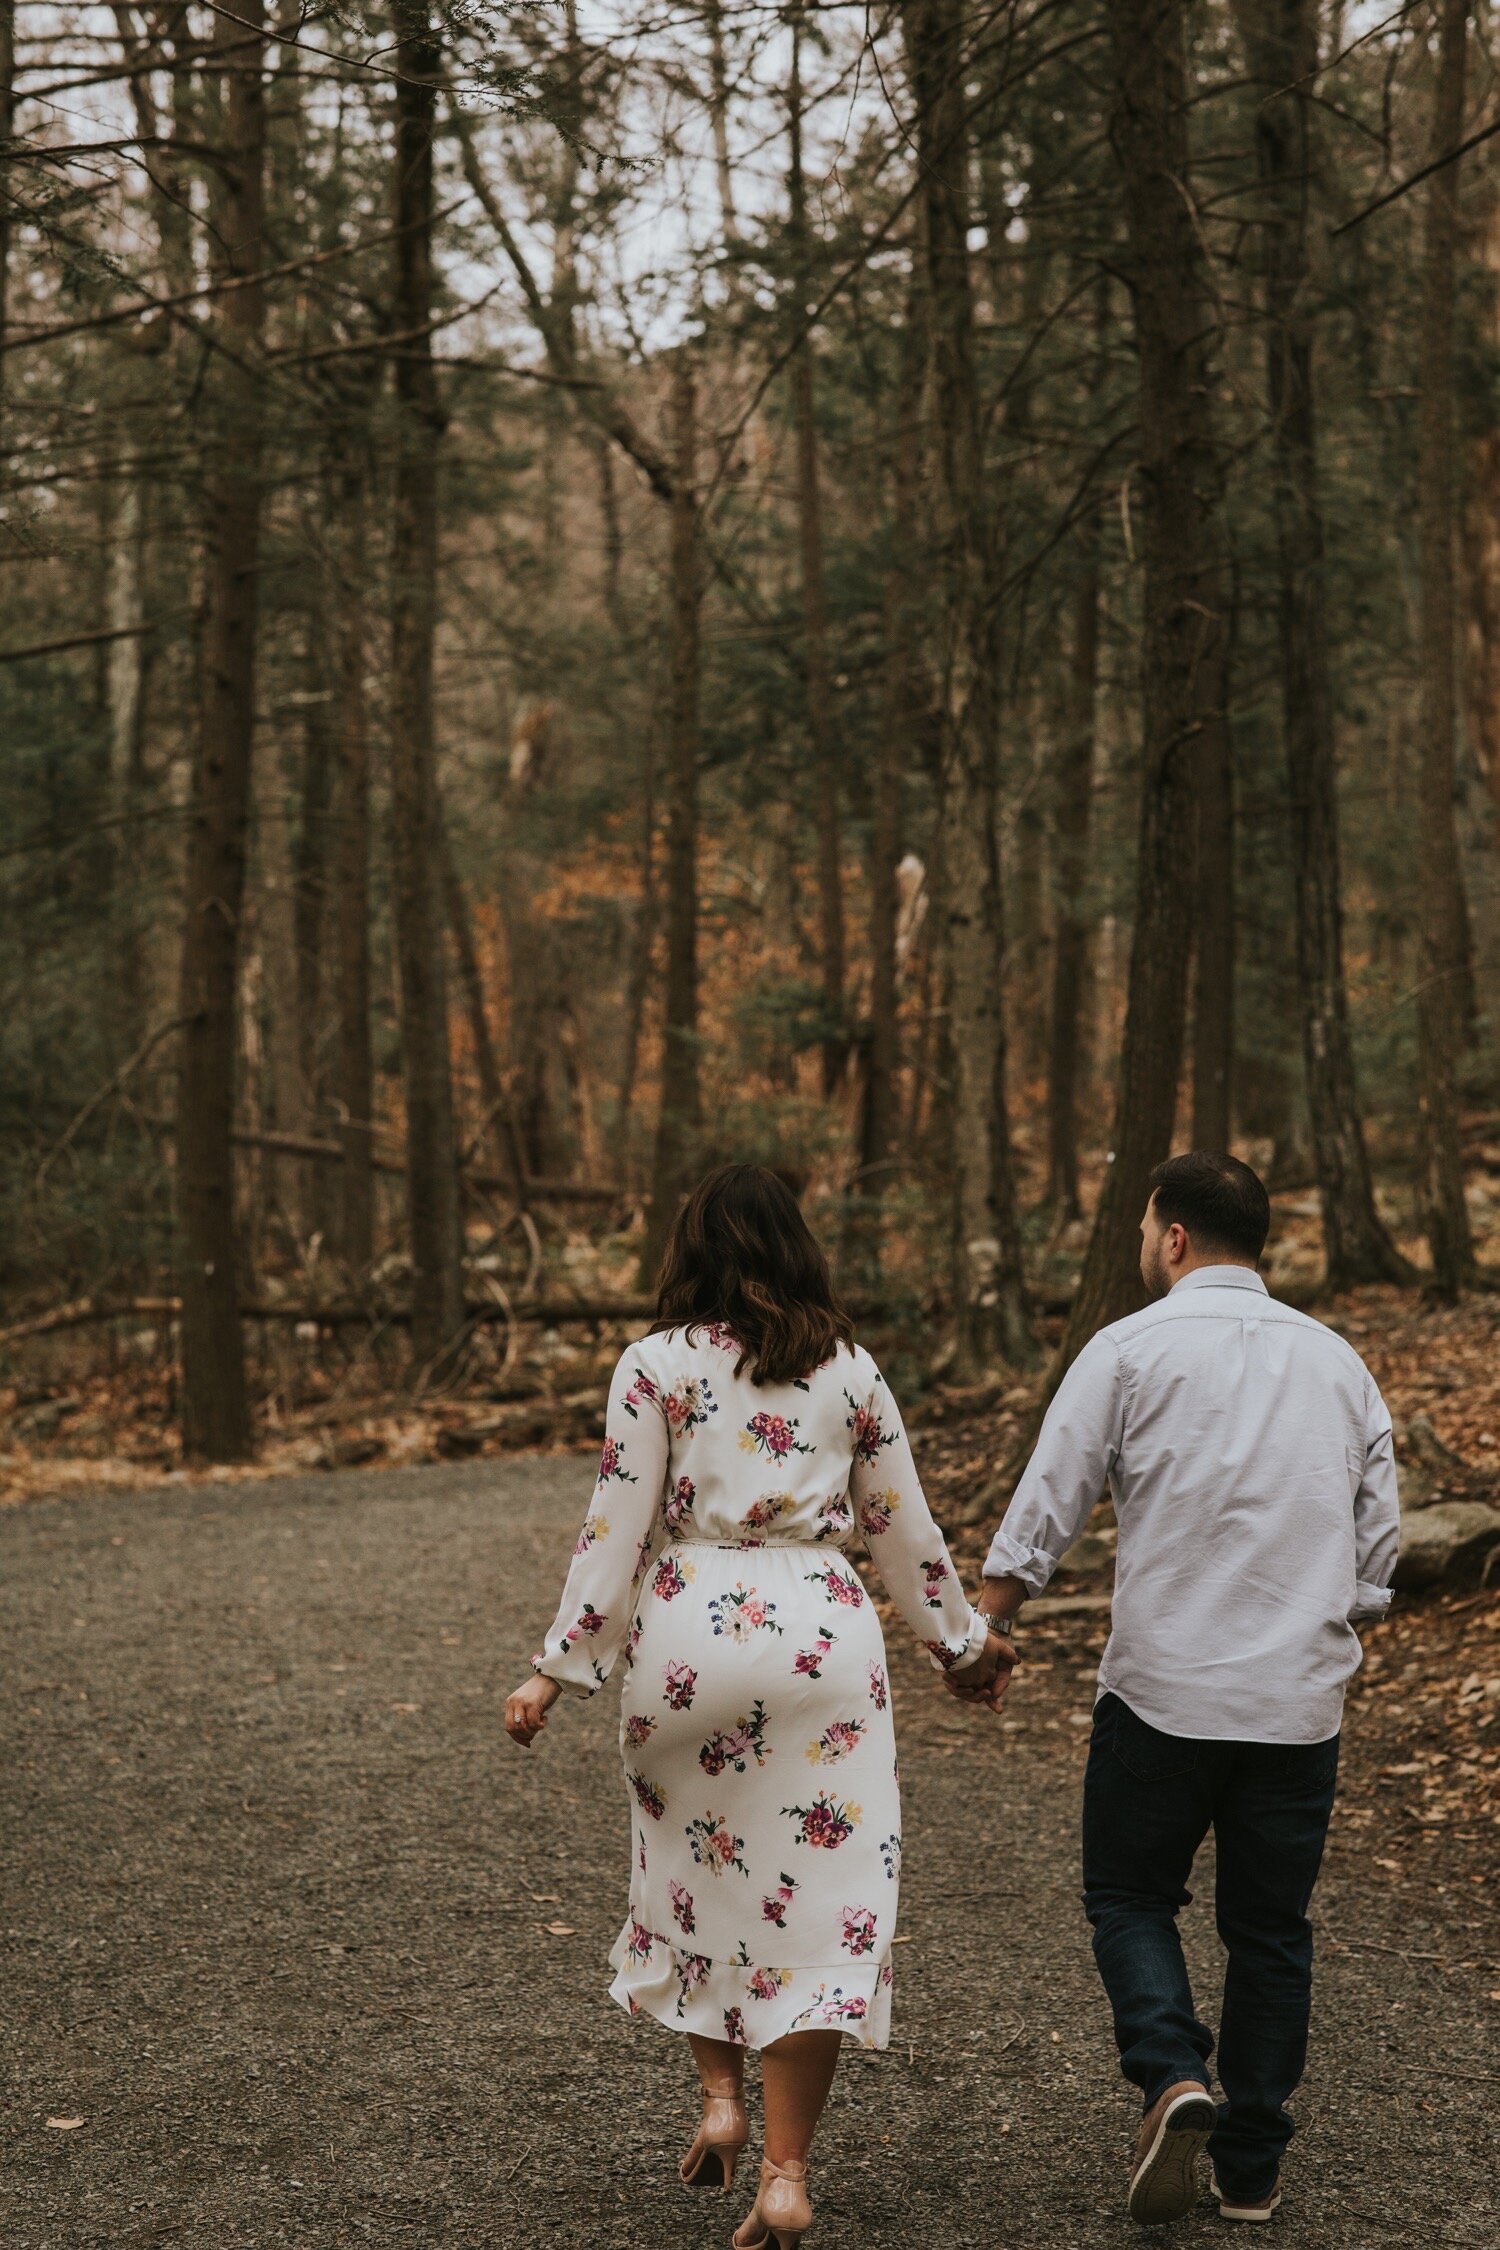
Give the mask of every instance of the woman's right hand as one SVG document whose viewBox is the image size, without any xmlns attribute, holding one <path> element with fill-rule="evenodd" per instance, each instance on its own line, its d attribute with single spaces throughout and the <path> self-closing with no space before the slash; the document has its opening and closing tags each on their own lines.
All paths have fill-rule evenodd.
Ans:
<svg viewBox="0 0 1500 2250">
<path fill-rule="evenodd" d="M 547 1724 L 547 1713 L 562 1691 L 557 1683 L 543 1674 L 533 1674 L 507 1697 L 503 1722 L 508 1733 L 519 1746 L 527 1748 Z"/>
</svg>

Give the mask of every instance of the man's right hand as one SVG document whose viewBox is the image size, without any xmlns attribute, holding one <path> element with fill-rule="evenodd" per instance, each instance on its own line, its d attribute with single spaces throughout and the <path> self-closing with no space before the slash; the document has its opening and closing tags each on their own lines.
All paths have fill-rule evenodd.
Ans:
<svg viewBox="0 0 1500 2250">
<path fill-rule="evenodd" d="M 971 1664 L 960 1670 L 945 1674 L 944 1683 L 950 1693 L 962 1702 L 981 1705 L 998 1713 L 1008 1687 L 1011 1674 L 1019 1660 L 1014 1641 L 991 1630 L 988 1635 L 981 1655 Z"/>
</svg>

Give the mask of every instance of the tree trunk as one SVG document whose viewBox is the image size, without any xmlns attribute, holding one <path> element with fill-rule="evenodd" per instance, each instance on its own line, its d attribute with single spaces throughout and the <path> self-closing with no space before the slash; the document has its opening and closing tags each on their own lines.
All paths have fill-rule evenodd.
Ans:
<svg viewBox="0 0 1500 2250">
<path fill-rule="evenodd" d="M 801 5 L 793 16 L 790 93 L 789 244 L 793 270 L 791 308 L 798 339 L 793 348 L 790 375 L 796 442 L 799 537 L 803 607 L 807 723 L 815 794 L 819 911 L 819 944 L 824 1026 L 821 1050 L 824 1095 L 831 1096 L 842 1080 L 849 1050 L 845 1017 L 845 951 L 838 774 L 839 753 L 834 734 L 815 406 L 813 343 L 807 330 L 810 299 L 810 246 L 802 152 Z"/>
<path fill-rule="evenodd" d="M 639 1064 L 639 1050 L 658 922 L 655 827 L 656 823 L 656 721 L 654 712 L 646 733 L 642 775 L 641 890 L 627 985 L 620 1069 L 616 1097 L 616 1134 L 623 1162 L 632 1155 L 631 1116 Z"/>
<path fill-rule="evenodd" d="M 1462 521 L 1466 607 L 1465 679 L 1469 745 L 1496 805 L 1500 808 L 1500 421 L 1487 414 L 1472 433 L 1467 451 L 1466 493 Z M 1500 168 L 1492 141 L 1475 166 L 1483 185 L 1469 228 L 1478 345 L 1493 366 L 1500 358 Z"/>
<path fill-rule="evenodd" d="M 1213 324 L 1197 224 L 1187 201 L 1188 159 L 1183 0 L 1108 0 L 1118 99 L 1112 132 L 1120 166 L 1139 363 L 1140 409 L 1139 493 L 1143 584 L 1143 757 L 1135 916 L 1111 1161 L 1058 1363 L 1060 1373 L 1098 1328 L 1139 1306 L 1138 1231 L 1150 1170 L 1170 1148 L 1182 1049 L 1193 910 L 1199 786 L 1206 742 L 1224 726 L 1228 625 L 1218 457 L 1210 407 Z"/>
<path fill-rule="evenodd" d="M 710 81 L 710 111 L 715 157 L 715 169 L 722 233 L 726 247 L 737 251 L 741 240 L 733 193 L 733 175 L 727 127 L 728 91 L 723 29 L 723 10 L 720 0 L 705 0 L 704 14 L 709 42 Z"/>
<path fill-rule="evenodd" d="M 652 1192 L 640 1269 L 642 1286 L 651 1287 L 666 1239 L 696 1162 L 700 1127 L 700 1092 L 698 1067 L 697 882 L 699 719 L 699 648 L 701 581 L 696 463 L 696 404 L 694 371 L 685 351 L 678 351 L 672 374 L 674 477 L 671 523 L 672 618 L 665 885 L 667 897 L 667 967 L 659 1116 L 654 1157 Z"/>
<path fill-rule="evenodd" d="M 1464 1043 L 1468 970 L 1467 921 L 1455 819 L 1456 666 L 1454 306 L 1459 167 L 1446 162 L 1427 186 L 1420 341 L 1418 504 L 1421 592 L 1421 679 L 1418 850 L 1421 941 L 1417 1001 L 1423 1219 L 1437 1288 L 1452 1294 L 1473 1271 L 1474 1253 L 1465 1197 L 1459 1119 L 1458 1067 Z M 1430 158 L 1446 157 L 1462 136 L 1469 10 L 1466 0 L 1441 0 L 1439 55 Z"/>
<path fill-rule="evenodd" d="M 998 1359 L 1025 1360 L 1033 1350 L 1023 1279 L 1020 1227 L 1006 1103 L 1006 1039 L 1001 983 L 1004 929 L 997 830 L 1000 570 L 997 525 L 986 485 L 974 363 L 972 280 L 969 265 L 969 149 L 965 118 L 965 27 L 962 0 L 909 0 L 904 19 L 918 118 L 918 161 L 924 180 L 928 315 L 931 329 L 935 433 L 939 467 L 934 504 L 944 605 L 944 726 L 938 816 L 946 974 L 946 1046 L 951 1065 L 952 1276 L 958 1365 L 966 1374 L 982 1371 Z"/>
<path fill-rule="evenodd" d="M 1053 826 L 1055 858 L 1055 915 L 1048 1094 L 1049 1198 L 1063 1220 L 1079 1217 L 1078 1121 L 1082 1015 L 1089 932 L 1085 907 L 1096 744 L 1101 577 L 1101 533 L 1098 512 L 1091 510 L 1081 530 L 1081 572 L 1074 592 L 1066 725 L 1058 771 Z"/>
<path fill-rule="evenodd" d="M 439 819 L 439 844 L 447 921 L 457 959 L 484 1110 L 484 1132 L 492 1147 L 498 1169 L 509 1173 L 519 1209 L 527 1208 L 525 1159 L 512 1104 L 503 1082 L 489 1024 L 482 971 L 468 905 L 445 824 Z"/>
<path fill-rule="evenodd" d="M 145 657 L 145 476 L 135 460 L 128 457 L 121 466 L 107 562 L 106 627 L 121 636 L 108 644 L 105 669 L 111 805 L 119 824 L 109 856 L 110 939 L 118 996 L 115 1038 L 122 1053 L 134 1052 L 145 1032 L 145 1000 L 138 887 L 142 838 L 139 825 L 145 802 L 144 721 Z"/>
<path fill-rule="evenodd" d="M 332 884 L 335 999 L 335 1096 L 344 1161 L 339 1169 L 338 1251 L 351 1276 L 363 1276 L 374 1260 L 373 1069 L 370 1012 L 370 752 L 365 691 L 366 631 L 364 595 L 367 515 L 365 466 L 360 460 L 347 465 L 340 481 L 337 599 L 337 760 Z"/>
<path fill-rule="evenodd" d="M 254 718 L 259 529 L 261 420 L 256 368 L 264 331 L 264 296 L 257 280 L 222 297 L 216 318 L 224 346 L 204 483 L 206 555 L 199 718 L 190 799 L 180 1011 L 184 1019 L 176 1123 L 182 1314 L 182 1407 L 184 1452 L 192 1460 L 228 1461 L 249 1454 L 252 1436 L 238 1305 L 233 1149 L 238 977 Z M 265 126 L 263 0 L 246 0 L 237 19 L 215 18 L 213 45 L 231 50 L 221 59 L 225 85 L 222 160 L 214 168 L 214 240 L 222 271 L 233 277 L 257 276 L 262 265 Z"/>
<path fill-rule="evenodd" d="M 1237 0 L 1237 18 L 1250 72 L 1263 90 L 1255 114 L 1265 263 L 1268 387 L 1274 458 L 1284 744 L 1289 786 L 1298 981 L 1305 1081 L 1323 1218 L 1327 1281 L 1334 1289 L 1412 1276 L 1377 1213 L 1356 1087 L 1344 965 L 1335 731 L 1327 620 L 1327 572 L 1319 474 L 1315 379 L 1315 324 L 1308 298 L 1306 223 L 1308 185 L 1318 160 L 1309 111 L 1317 59 L 1317 14 L 1314 0 Z"/>
<path fill-rule="evenodd" d="M 437 454 L 442 423 L 427 327 L 432 315 L 433 136 L 441 53 L 425 0 L 399 0 L 396 50 L 395 267 L 391 317 L 393 331 L 407 339 L 394 365 L 397 419 L 392 554 L 391 810 L 394 919 L 401 991 L 408 1158 L 407 1189 L 413 1302 L 412 1351 L 417 1367 L 431 1365 L 452 1342 L 462 1318 L 461 1249 L 439 863 L 433 696 L 437 564 Z"/>
<path fill-rule="evenodd" d="M 1194 1148 L 1228 1152 L 1233 1126 L 1233 1070 L 1235 1027 L 1235 809 L 1232 743 L 1228 717 L 1229 668 L 1234 638 L 1234 589 L 1230 588 L 1231 606 L 1225 662 L 1225 707 L 1222 723 L 1208 726 L 1203 733 L 1198 822 L 1194 949 L 1192 1063 L 1192 1139 Z"/>
</svg>

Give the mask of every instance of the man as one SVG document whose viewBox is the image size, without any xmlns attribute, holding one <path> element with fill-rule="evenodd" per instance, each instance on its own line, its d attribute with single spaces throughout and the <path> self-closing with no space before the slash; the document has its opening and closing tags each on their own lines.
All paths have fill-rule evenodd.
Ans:
<svg viewBox="0 0 1500 2250">
<path fill-rule="evenodd" d="M 1153 1304 L 1097 1333 L 1066 1374 L 986 1562 L 981 1608 L 1006 1636 L 1024 1600 L 1042 1589 L 1108 1484 L 1119 1524 L 1112 1632 L 1102 1661 L 1084 1795 L 1084 1901 L 1125 2075 L 1141 2089 L 1145 2114 L 1128 2194 L 1130 2215 L 1146 2223 L 1184 2215 L 1197 2198 L 1197 2156 L 1209 2146 L 1212 2188 L 1225 2219 L 1265 2221 L 1281 2201 L 1280 2161 L 1294 2129 L 1284 2105 L 1303 2073 L 1309 2020 L 1312 1946 L 1307 1914 L 1334 1799 L 1344 1685 L 1362 1658 L 1350 1620 L 1386 1609 L 1400 1531 L 1389 1413 L 1359 1355 L 1331 1330 L 1270 1298 L 1256 1269 L 1270 1223 L 1269 1198 L 1253 1171 L 1228 1155 L 1195 1152 L 1157 1167 L 1142 1227 L 1141 1273 Z M 1219 2035 L 1220 2104 L 1209 2099 L 1212 2035 L 1196 2016 L 1176 1921 L 1195 1854 L 1211 1826 L 1217 1839 L 1217 1926 L 1228 1953 Z M 999 1702 L 1006 1670 L 985 1699 Z"/>
</svg>

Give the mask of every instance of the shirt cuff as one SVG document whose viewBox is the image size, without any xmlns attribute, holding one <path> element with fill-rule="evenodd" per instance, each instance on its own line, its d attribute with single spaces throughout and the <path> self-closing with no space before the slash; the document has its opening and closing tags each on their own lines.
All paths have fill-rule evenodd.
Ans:
<svg viewBox="0 0 1500 2250">
<path fill-rule="evenodd" d="M 1381 1615 L 1390 1607 L 1393 1597 L 1392 1589 L 1356 1580 L 1355 1597 L 1349 1613 L 1351 1619 Z"/>
<path fill-rule="evenodd" d="M 988 1579 L 1014 1577 L 1027 1587 L 1029 1593 L 1035 1595 L 1043 1590 L 1056 1570 L 1058 1559 L 1042 1548 L 1027 1546 L 1007 1534 L 1003 1525 L 995 1534 L 983 1568 L 983 1576 Z"/>
</svg>

